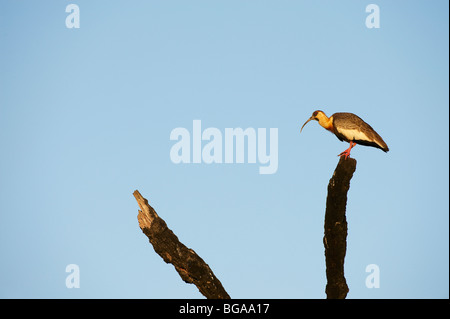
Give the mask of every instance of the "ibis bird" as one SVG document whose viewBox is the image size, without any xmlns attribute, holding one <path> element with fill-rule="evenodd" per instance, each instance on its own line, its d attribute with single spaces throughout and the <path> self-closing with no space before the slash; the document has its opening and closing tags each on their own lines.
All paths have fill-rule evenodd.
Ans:
<svg viewBox="0 0 450 319">
<path fill-rule="evenodd" d="M 345 159 L 350 156 L 351 149 L 357 144 L 379 148 L 385 152 L 390 151 L 387 145 L 378 133 L 368 124 L 355 114 L 351 113 L 334 113 L 331 117 L 327 117 L 323 111 L 317 110 L 312 115 L 303 125 L 300 132 L 307 123 L 312 120 L 317 120 L 322 127 L 335 134 L 340 141 L 345 141 L 350 143 L 349 148 L 338 155 L 340 157 L 345 156 Z"/>
</svg>

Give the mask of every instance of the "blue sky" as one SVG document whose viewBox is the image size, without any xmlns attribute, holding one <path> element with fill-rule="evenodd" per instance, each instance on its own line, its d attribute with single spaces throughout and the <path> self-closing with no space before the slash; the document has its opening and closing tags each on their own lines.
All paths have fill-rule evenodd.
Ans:
<svg viewBox="0 0 450 319">
<path fill-rule="evenodd" d="M 317 108 L 329 115 L 344 111 L 356 113 L 374 127 L 390 147 L 390 153 L 358 145 L 351 152 L 358 162 L 348 195 L 347 211 L 348 231 L 345 274 L 350 290 L 348 298 L 449 298 L 449 186 L 448 1 L 114 1 L 2 1 L 0 5 L 0 256 L 0 298 L 203 298 L 195 286 L 185 284 L 172 267 L 161 260 L 137 225 L 137 204 L 132 194 L 137 188 L 185 245 L 193 249 L 208 263 L 232 298 L 325 298 L 325 261 L 322 241 L 327 184 L 338 162 L 337 155 L 349 146 L 311 121 L 299 135 L 300 127 Z M 192 133 L 193 120 L 201 120 L 203 128 L 255 128 L 278 128 L 278 172 L 260 176 L 257 163 L 209 164 L 174 164 L 170 158 L 170 131 L 181 126 Z M 67 29 L 65 7 L 72 2 L 80 7 L 80 29 Z M 367 29 L 365 7 L 372 2 L 380 7 L 380 29 Z M 65 284 L 67 264 L 80 266 L 80 288 L 68 289 Z M 369 289 L 365 284 L 368 264 L 379 265 L 381 287 Z"/>
</svg>

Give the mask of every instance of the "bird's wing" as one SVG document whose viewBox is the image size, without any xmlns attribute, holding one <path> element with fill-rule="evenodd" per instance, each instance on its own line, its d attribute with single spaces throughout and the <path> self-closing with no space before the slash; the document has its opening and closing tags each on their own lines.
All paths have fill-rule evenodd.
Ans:
<svg viewBox="0 0 450 319">
<path fill-rule="evenodd" d="M 333 122 L 336 133 L 336 135 L 340 135 L 343 136 L 347 139 L 358 141 L 365 145 L 371 145 L 373 142 L 378 147 L 386 151 L 389 149 L 386 144 L 378 133 L 368 124 L 363 120 L 356 115 L 351 113 L 337 113 L 333 115 Z M 348 138 L 350 134 L 352 138 Z"/>
<path fill-rule="evenodd" d="M 369 125 L 356 115 L 351 113 L 335 113 L 333 116 L 334 122 L 334 126 L 337 128 L 343 128 L 349 130 L 355 130 L 362 131 L 369 128 L 369 129 L 373 130 Z"/>
<path fill-rule="evenodd" d="M 333 116 L 333 125 L 334 131 L 339 140 L 343 141 L 344 140 L 348 142 L 358 140 L 367 140 L 370 138 L 363 133 L 368 130 L 368 124 L 366 123 L 356 115 L 349 113 L 334 113 Z"/>
</svg>

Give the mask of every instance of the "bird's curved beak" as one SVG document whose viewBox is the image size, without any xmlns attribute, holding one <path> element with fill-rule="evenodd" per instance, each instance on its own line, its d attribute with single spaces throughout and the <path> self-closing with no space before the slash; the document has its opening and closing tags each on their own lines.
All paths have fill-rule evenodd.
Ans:
<svg viewBox="0 0 450 319">
<path fill-rule="evenodd" d="M 303 128 L 309 121 L 313 120 L 313 117 L 312 117 L 308 119 L 303 125 L 300 131 L 301 134 Z"/>
</svg>

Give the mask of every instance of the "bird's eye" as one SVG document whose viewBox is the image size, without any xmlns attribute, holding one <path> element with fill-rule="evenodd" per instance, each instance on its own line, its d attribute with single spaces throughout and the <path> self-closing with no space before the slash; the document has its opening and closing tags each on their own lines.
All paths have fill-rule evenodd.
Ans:
<svg viewBox="0 0 450 319">
<path fill-rule="evenodd" d="M 313 116 L 317 116 L 318 112 L 316 111 L 314 111 L 313 114 Z"/>
</svg>

